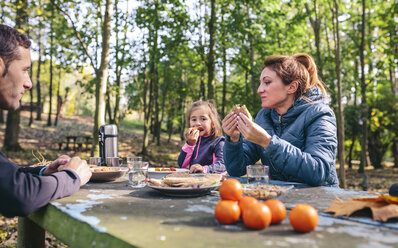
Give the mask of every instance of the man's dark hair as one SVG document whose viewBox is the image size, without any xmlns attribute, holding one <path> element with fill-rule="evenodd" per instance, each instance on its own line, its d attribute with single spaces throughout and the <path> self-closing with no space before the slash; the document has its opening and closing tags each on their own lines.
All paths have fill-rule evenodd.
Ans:
<svg viewBox="0 0 398 248">
<path fill-rule="evenodd" d="M 10 27 L 6 25 L 0 24 L 0 58 L 4 60 L 5 68 L 3 75 L 0 76 L 3 77 L 7 74 L 9 66 L 13 60 L 19 59 L 18 46 L 21 46 L 25 48 L 30 48 L 31 43 L 27 36 Z"/>
</svg>

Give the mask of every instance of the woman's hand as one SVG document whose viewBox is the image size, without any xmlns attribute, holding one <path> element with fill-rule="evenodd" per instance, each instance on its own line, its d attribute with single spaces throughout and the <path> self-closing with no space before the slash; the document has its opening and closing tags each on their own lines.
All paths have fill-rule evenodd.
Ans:
<svg viewBox="0 0 398 248">
<path fill-rule="evenodd" d="M 232 142 L 237 142 L 239 141 L 240 133 L 238 129 L 237 128 L 237 121 L 236 119 L 237 115 L 233 112 L 232 112 L 225 116 L 225 117 L 222 121 L 222 127 L 225 133 L 230 136 L 231 143 Z"/>
<path fill-rule="evenodd" d="M 192 165 L 191 166 L 189 172 L 190 173 L 203 173 L 203 171 L 204 171 L 202 166 L 199 164 L 194 164 Z"/>
<path fill-rule="evenodd" d="M 198 129 L 188 128 L 186 135 L 187 142 L 190 146 L 194 146 L 197 143 L 199 136 L 200 131 Z"/>
<path fill-rule="evenodd" d="M 66 155 L 62 155 L 54 161 L 43 171 L 43 175 L 49 175 L 53 173 L 58 172 L 58 167 L 67 163 L 68 163 L 71 158 L 70 157 Z"/>
<path fill-rule="evenodd" d="M 269 135 L 262 127 L 255 123 L 249 120 L 248 117 L 241 113 L 240 113 L 238 117 L 237 116 L 238 123 L 237 128 L 246 140 L 262 146 L 262 147 L 267 148 L 271 140 L 272 136 Z"/>
</svg>

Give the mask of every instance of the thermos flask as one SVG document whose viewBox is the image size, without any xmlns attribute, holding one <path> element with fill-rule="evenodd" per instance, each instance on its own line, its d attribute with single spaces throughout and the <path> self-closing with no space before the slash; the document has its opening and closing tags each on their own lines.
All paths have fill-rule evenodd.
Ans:
<svg viewBox="0 0 398 248">
<path fill-rule="evenodd" d="M 113 124 L 105 124 L 107 125 L 102 125 L 99 130 L 99 147 L 100 151 L 101 163 L 103 165 L 107 165 L 107 158 L 114 158 L 118 157 L 118 141 L 117 139 L 118 135 L 117 126 Z M 114 165 L 109 165 L 107 166 L 112 166 Z"/>
</svg>

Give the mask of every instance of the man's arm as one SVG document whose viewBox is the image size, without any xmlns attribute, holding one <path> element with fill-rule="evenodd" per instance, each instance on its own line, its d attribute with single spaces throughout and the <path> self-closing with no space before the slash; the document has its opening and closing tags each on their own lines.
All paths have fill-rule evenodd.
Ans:
<svg viewBox="0 0 398 248">
<path fill-rule="evenodd" d="M 49 201 L 68 196 L 79 190 L 81 181 L 77 173 L 72 170 L 65 170 L 46 176 L 39 176 L 28 172 L 30 169 L 21 168 L 10 162 L 0 151 L 0 213 L 7 217 L 27 215 L 46 205 Z M 35 173 L 36 168 L 31 172 Z"/>
</svg>

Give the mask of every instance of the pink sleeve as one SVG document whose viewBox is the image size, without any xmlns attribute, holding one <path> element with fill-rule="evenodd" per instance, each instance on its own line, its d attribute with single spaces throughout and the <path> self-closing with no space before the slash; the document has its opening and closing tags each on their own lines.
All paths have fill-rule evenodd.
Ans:
<svg viewBox="0 0 398 248">
<path fill-rule="evenodd" d="M 194 149 L 195 146 L 191 146 L 187 143 L 186 142 L 182 148 L 183 151 L 186 152 L 186 156 L 182 164 L 181 168 L 187 168 L 189 165 L 190 160 L 193 153 Z"/>
</svg>

